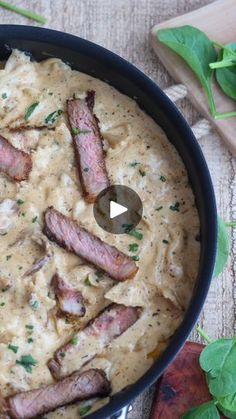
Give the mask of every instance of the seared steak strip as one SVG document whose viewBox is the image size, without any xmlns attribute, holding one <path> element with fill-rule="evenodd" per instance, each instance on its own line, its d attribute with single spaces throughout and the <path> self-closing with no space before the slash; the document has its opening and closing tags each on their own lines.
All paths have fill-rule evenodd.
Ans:
<svg viewBox="0 0 236 419">
<path fill-rule="evenodd" d="M 78 332 L 69 343 L 57 350 L 53 359 L 49 361 L 48 366 L 54 378 L 58 379 L 66 374 L 70 373 L 79 368 L 105 349 L 113 340 L 122 334 L 138 320 L 141 313 L 141 309 L 136 307 L 129 307 L 113 303 L 103 311 L 96 318 L 91 320 L 84 330 Z"/>
<path fill-rule="evenodd" d="M 76 316 L 83 317 L 86 311 L 85 308 L 83 297 L 80 291 L 77 290 L 64 281 L 58 274 L 54 274 L 52 281 L 52 285 L 54 289 L 55 295 L 58 301 L 59 306 L 62 312 Z"/>
<path fill-rule="evenodd" d="M 16 148 L 9 143 L 5 138 L 0 135 L 0 172 L 4 173 L 13 179 L 17 181 L 21 181 L 27 179 L 32 167 L 32 160 L 30 155 Z"/>
<path fill-rule="evenodd" d="M 97 237 L 80 226 L 72 219 L 64 215 L 52 207 L 48 207 L 45 213 L 45 223 L 44 232 L 50 240 L 55 241 L 60 246 L 74 253 L 108 273 L 113 278 L 120 281 L 133 277 L 138 269 L 135 263 L 131 258 L 120 251 L 116 248 L 104 242 Z"/>
<path fill-rule="evenodd" d="M 105 375 L 104 371 L 96 369 L 91 369 L 81 373 L 77 372 L 55 384 L 55 383 L 43 388 L 22 392 L 6 398 L 7 412 L 12 419 L 27 419 L 37 417 L 54 410 L 60 407 L 74 402 L 96 397 L 105 397 L 111 392 L 110 384 Z"/>
<path fill-rule="evenodd" d="M 88 203 L 94 202 L 97 196 L 101 191 L 109 186 L 109 182 L 105 164 L 103 145 L 103 139 L 100 132 L 97 118 L 93 113 L 95 92 L 92 91 L 87 93 L 86 99 L 71 99 L 67 101 L 67 112 L 73 138 L 76 160 L 78 164 L 79 175 L 85 198 Z"/>
</svg>

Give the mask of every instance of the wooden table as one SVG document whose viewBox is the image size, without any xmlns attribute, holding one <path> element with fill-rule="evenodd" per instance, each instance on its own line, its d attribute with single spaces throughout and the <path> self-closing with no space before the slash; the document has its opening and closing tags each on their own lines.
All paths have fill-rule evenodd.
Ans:
<svg viewBox="0 0 236 419">
<path fill-rule="evenodd" d="M 156 23 L 169 18 L 197 8 L 211 2 L 208 0 L 10 0 L 17 5 L 32 9 L 45 16 L 48 20 L 46 27 L 69 32 L 99 44 L 115 52 L 137 66 L 163 88 L 172 84 L 173 82 L 150 48 L 148 37 L 150 28 Z M 212 338 L 236 334 L 236 230 L 232 236 L 231 261 L 221 277 L 213 280 L 209 295 L 200 319 L 201 326 L 205 329 Z M 222 144 L 217 134 L 213 133 L 201 139 L 200 143 L 211 172 L 217 197 L 218 211 L 226 220 L 236 219 L 236 161 Z M 152 396 L 152 388 L 140 395 L 133 405 L 133 410 L 128 416 L 132 419 L 148 419 Z M 32 21 L 0 8 L 0 23 L 35 25 Z M 199 116 L 188 101 L 177 104 L 191 125 L 198 120 Z M 197 334 L 193 331 L 191 338 L 198 340 Z"/>
</svg>

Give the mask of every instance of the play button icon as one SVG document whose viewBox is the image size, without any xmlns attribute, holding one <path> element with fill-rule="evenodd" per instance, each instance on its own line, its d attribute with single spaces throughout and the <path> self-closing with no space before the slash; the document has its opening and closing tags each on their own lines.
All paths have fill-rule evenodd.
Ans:
<svg viewBox="0 0 236 419">
<path fill-rule="evenodd" d="M 113 201 L 110 201 L 110 217 L 111 219 L 116 217 L 128 211 L 128 208 Z"/>
<path fill-rule="evenodd" d="M 93 210 L 96 221 L 100 227 L 109 232 L 115 234 L 121 234 L 126 233 L 137 226 L 141 219 L 142 215 L 142 204 L 141 200 L 136 192 L 130 188 L 122 185 L 113 185 L 103 190 L 98 196 L 95 202 Z"/>
</svg>

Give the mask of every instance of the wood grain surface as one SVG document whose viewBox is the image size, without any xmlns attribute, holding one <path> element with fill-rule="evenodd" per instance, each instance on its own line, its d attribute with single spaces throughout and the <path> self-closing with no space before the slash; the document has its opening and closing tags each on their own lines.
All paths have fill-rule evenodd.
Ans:
<svg viewBox="0 0 236 419">
<path fill-rule="evenodd" d="M 46 27 L 69 32 L 97 43 L 117 53 L 137 66 L 163 88 L 167 87 L 173 83 L 170 77 L 156 57 L 149 44 L 149 31 L 154 24 L 210 3 L 209 0 L 59 0 L 11 0 L 11 2 L 23 7 L 30 8 L 47 17 L 48 21 Z M 213 339 L 222 336 L 229 336 L 236 333 L 236 234 L 233 234 L 231 244 L 231 260 L 224 272 L 219 278 L 213 280 L 209 295 L 200 319 L 200 324 Z M 207 161 L 212 176 L 216 194 L 219 214 L 227 220 L 236 219 L 236 161 L 220 140 L 216 133 L 212 133 L 199 141 Z M 129 419 L 147 419 L 152 398 L 152 388 L 143 393 L 133 404 L 133 410 L 129 415 Z M 31 25 L 38 25 L 33 22 L 10 12 L 0 9 L 0 22 L 5 23 Z M 191 125 L 195 123 L 200 117 L 186 99 L 177 105 Z M 192 332 L 191 339 L 198 341 L 197 333 Z"/>
</svg>

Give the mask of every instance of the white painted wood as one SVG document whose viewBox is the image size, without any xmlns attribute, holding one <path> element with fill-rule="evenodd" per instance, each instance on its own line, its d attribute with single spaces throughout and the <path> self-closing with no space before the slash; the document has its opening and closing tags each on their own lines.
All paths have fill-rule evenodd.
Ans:
<svg viewBox="0 0 236 419">
<path fill-rule="evenodd" d="M 70 32 L 95 42 L 108 48 L 129 60 L 142 70 L 163 88 L 171 86 L 173 81 L 155 55 L 149 43 L 149 30 L 157 23 L 195 9 L 211 2 L 207 0 L 72 0 L 11 0 L 16 4 L 23 7 L 33 8 L 37 12 L 44 15 L 49 19 L 46 26 L 59 30 Z M 200 319 L 201 324 L 211 337 L 216 338 L 223 335 L 228 336 L 236 333 L 236 284 L 235 280 L 236 266 L 236 235 L 234 234 L 231 252 L 231 262 L 220 278 L 213 280 L 208 298 Z M 236 219 L 236 161 L 220 140 L 216 132 L 211 134 L 199 140 L 201 146 L 208 163 L 212 176 L 216 193 L 219 213 L 227 220 Z M 135 401 L 133 410 L 129 415 L 129 419 L 148 419 L 149 409 L 151 401 L 152 389 L 149 389 Z M 176 103 L 191 125 L 195 124 L 201 117 L 186 99 L 185 99 Z M 0 23 L 36 25 L 29 20 L 4 10 L 0 9 Z M 197 334 L 193 333 L 190 338 L 198 339 Z"/>
</svg>

